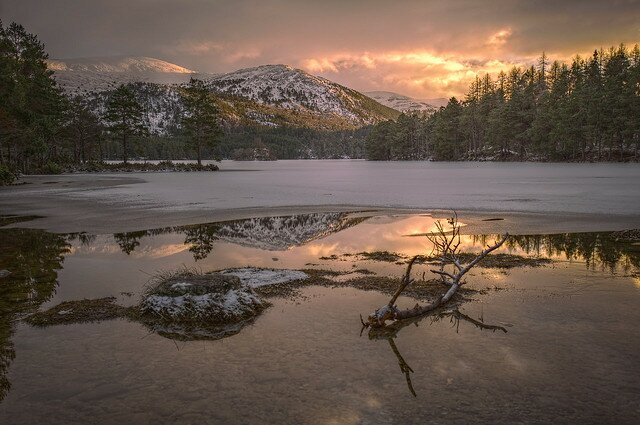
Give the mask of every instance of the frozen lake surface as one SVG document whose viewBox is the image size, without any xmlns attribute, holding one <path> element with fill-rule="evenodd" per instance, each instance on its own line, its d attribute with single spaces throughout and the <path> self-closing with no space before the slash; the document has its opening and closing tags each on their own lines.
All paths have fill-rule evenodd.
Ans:
<svg viewBox="0 0 640 425">
<path fill-rule="evenodd" d="M 105 189 L 79 191 L 76 195 L 115 203 L 133 202 L 178 209 L 267 207 L 305 205 L 351 205 L 443 209 L 533 212 L 597 213 L 602 214 L 640 214 L 640 165 L 631 164 L 464 163 L 396 162 L 371 162 L 359 160 L 283 160 L 272 162 L 245 162 L 223 161 L 219 173 L 134 173 L 125 175 L 142 178 L 148 184 L 132 184 Z M 95 178 L 94 174 L 82 178 Z"/>
<path fill-rule="evenodd" d="M 78 232 L 105 233 L 184 224 L 191 224 L 277 214 L 281 215 L 322 211 L 343 211 L 377 208 L 467 211 L 469 216 L 516 213 L 521 226 L 508 231 L 552 232 L 617 230 L 640 227 L 640 165 L 632 164 L 454 163 L 411 162 L 371 162 L 359 160 L 283 160 L 272 162 L 244 162 L 222 161 L 221 172 L 76 174 L 53 176 L 30 176 L 23 178 L 28 184 L 0 189 L 0 208 L 4 214 L 36 215 L 46 217 L 26 224 L 30 227 L 38 227 L 60 232 Z M 523 223 L 523 213 L 529 216 L 529 227 Z M 481 228 L 480 233 L 494 230 Z"/>
</svg>

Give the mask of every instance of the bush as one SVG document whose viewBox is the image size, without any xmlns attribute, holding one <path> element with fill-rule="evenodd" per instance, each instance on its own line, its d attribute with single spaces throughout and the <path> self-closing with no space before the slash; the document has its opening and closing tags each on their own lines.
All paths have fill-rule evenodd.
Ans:
<svg viewBox="0 0 640 425">
<path fill-rule="evenodd" d="M 63 167 L 56 163 L 51 161 L 48 162 L 43 166 L 41 170 L 41 174 L 62 174 L 64 171 Z"/>
<path fill-rule="evenodd" d="M 8 185 L 14 182 L 16 178 L 16 176 L 7 166 L 3 165 L 0 164 L 0 186 L 4 185 Z"/>
</svg>

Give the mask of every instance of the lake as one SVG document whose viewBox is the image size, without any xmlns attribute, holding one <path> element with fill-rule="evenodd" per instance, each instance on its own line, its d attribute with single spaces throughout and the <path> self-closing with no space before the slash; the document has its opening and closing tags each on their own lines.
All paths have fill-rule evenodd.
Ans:
<svg viewBox="0 0 640 425">
<path fill-rule="evenodd" d="M 26 184 L 0 189 L 0 244 L 0 269 L 11 273 L 0 278 L 0 422 L 13 424 L 58 423 L 280 423 L 303 424 L 384 423 L 557 422 L 639 423 L 640 365 L 640 241 L 610 231 L 640 228 L 640 167 L 633 164 L 447 163 L 324 161 L 222 162 L 220 172 L 97 174 L 25 177 Z M 126 318 L 43 327 L 29 325 L 23 319 L 68 301 L 114 297 L 120 306 L 137 305 L 152 275 L 184 267 L 207 271 L 244 267 L 304 270 L 308 273 L 330 273 L 322 283 L 303 284 L 289 292 L 265 295 L 272 306 L 234 334 L 215 338 L 199 333 L 168 335 Z M 513 263 L 482 262 L 467 277 L 470 298 L 399 330 L 393 338 L 362 332 L 360 319 L 387 302 L 410 256 L 430 253 L 433 247 L 423 234 L 433 231 L 436 220 L 448 217 L 447 208 L 461 212 L 463 252 L 476 253 L 507 230 L 513 235 L 498 252 Z M 420 281 L 430 278 L 430 264 L 416 264 L 412 275 Z M 417 292 L 399 298 L 401 308 L 427 300 Z M 11 214 L 41 216 L 28 218 L 6 217 Z"/>
<path fill-rule="evenodd" d="M 640 392 L 640 336 L 636 324 L 640 318 L 640 250 L 637 244 L 620 242 L 610 233 L 572 233 L 514 236 L 499 253 L 553 260 L 548 266 L 476 267 L 468 277 L 474 299 L 443 315 L 433 315 L 400 330 L 394 338 L 371 338 L 361 332 L 359 317 L 386 303 L 390 296 L 352 283 L 366 271 L 380 277 L 401 275 L 407 256 L 430 253 L 430 244 L 422 234 L 434 229 L 435 219 L 427 214 L 389 214 L 382 211 L 267 217 L 112 234 L 54 234 L 36 230 L 1 229 L 0 267 L 14 272 L 3 281 L 1 337 L 3 399 L 0 403 L 1 423 L 272 423 L 311 424 L 376 423 L 561 422 L 637 423 L 640 418 L 636 395 Z M 125 319 L 36 328 L 16 320 L 33 309 L 44 310 L 63 301 L 114 296 L 122 305 L 136 304 L 151 274 L 184 266 L 210 270 L 234 267 L 259 267 L 332 270 L 339 274 L 331 286 L 301 286 L 296 295 L 271 297 L 272 306 L 237 334 L 222 339 L 172 338 Z M 469 235 L 462 238 L 463 252 L 478 252 L 498 235 Z M 361 254 L 385 250 L 398 255 L 393 261 L 380 261 Z M 482 329 L 457 313 L 503 330 Z M 428 263 L 414 268 L 415 277 L 430 271 Z M 402 296 L 398 305 L 411 306 L 417 300 Z"/>
</svg>

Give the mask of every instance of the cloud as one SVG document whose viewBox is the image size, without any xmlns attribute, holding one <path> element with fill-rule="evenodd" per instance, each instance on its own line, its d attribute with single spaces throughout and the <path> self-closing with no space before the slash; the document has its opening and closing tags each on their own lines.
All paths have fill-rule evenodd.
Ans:
<svg viewBox="0 0 640 425">
<path fill-rule="evenodd" d="M 348 80 L 352 85 L 370 87 L 370 90 L 392 90 L 424 97 L 442 97 L 459 96 L 466 91 L 469 84 L 476 76 L 488 73 L 495 75 L 514 66 L 522 66 L 535 62 L 535 57 L 523 57 L 515 59 L 497 59 L 469 58 L 463 55 L 440 54 L 436 52 L 421 50 L 413 51 L 388 51 L 380 52 L 344 53 L 322 57 L 304 59 L 301 63 L 301 67 L 309 72 L 318 73 L 328 78 Z"/>
<path fill-rule="evenodd" d="M 494 72 L 522 63 L 532 63 L 543 50 L 552 58 L 567 59 L 577 53 L 584 53 L 624 42 L 631 45 L 640 41 L 638 26 L 639 0 L 494 0 L 487 2 L 472 0 L 348 0 L 244 0 L 224 1 L 202 0 L 23 0 L 0 0 L 0 15 L 5 23 L 15 20 L 39 36 L 52 58 L 119 55 L 135 55 L 157 57 L 201 72 L 228 72 L 240 68 L 272 63 L 282 63 L 300 67 L 359 90 L 392 90 L 417 97 L 460 96 L 467 91 L 466 83 L 480 72 Z"/>
<path fill-rule="evenodd" d="M 491 46 L 501 46 L 505 44 L 511 36 L 513 32 L 511 28 L 506 28 L 500 30 L 489 37 L 486 43 Z"/>
</svg>

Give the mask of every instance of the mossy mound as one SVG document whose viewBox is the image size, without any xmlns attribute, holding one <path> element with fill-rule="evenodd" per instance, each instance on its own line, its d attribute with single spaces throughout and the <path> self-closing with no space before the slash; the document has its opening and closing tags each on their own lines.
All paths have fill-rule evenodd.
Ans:
<svg viewBox="0 0 640 425">
<path fill-rule="evenodd" d="M 178 274 L 162 280 L 149 288 L 139 305 L 139 309 L 141 317 L 167 323 L 194 324 L 225 324 L 238 322 L 258 316 L 269 304 L 260 298 L 251 287 L 242 283 L 239 277 L 217 273 L 199 275 L 187 272 Z"/>
<path fill-rule="evenodd" d="M 111 297 L 96 299 L 87 299 L 63 302 L 45 311 L 37 312 L 27 317 L 25 321 L 33 326 L 42 327 L 64 324 L 94 322 L 113 319 L 127 315 L 129 309 L 115 303 L 116 298 Z"/>
</svg>

